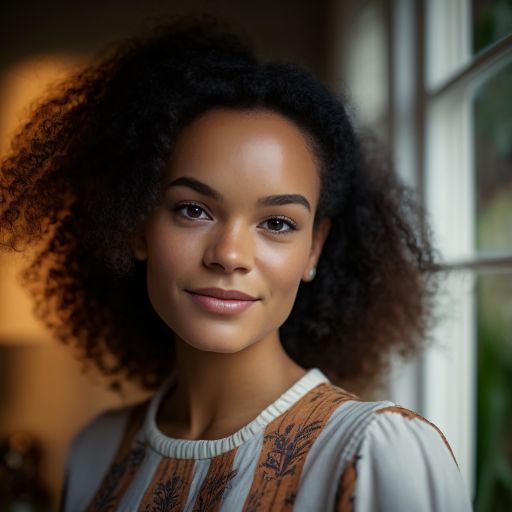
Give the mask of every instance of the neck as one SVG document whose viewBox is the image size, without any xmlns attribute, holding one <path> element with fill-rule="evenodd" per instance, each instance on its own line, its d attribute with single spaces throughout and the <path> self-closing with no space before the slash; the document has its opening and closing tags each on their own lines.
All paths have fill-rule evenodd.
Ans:
<svg viewBox="0 0 512 512">
<path fill-rule="evenodd" d="M 248 423 L 304 375 L 307 371 L 295 363 L 286 353 L 282 346 L 277 332 L 238 352 L 232 353 L 220 353 L 199 350 L 176 337 L 177 384 L 174 390 L 165 397 L 161 406 L 157 420 L 162 431 L 173 437 L 192 439 L 202 439 L 226 437 Z"/>
</svg>

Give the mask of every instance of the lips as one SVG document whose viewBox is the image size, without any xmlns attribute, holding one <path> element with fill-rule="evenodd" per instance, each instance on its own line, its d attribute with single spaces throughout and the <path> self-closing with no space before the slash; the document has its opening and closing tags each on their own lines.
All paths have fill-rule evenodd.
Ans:
<svg viewBox="0 0 512 512">
<path fill-rule="evenodd" d="M 225 290 L 218 288 L 201 288 L 199 289 L 187 290 L 187 291 L 195 294 L 213 297 L 220 299 L 227 300 L 234 300 L 251 301 L 258 300 L 257 298 L 249 295 L 237 290 Z"/>
<path fill-rule="evenodd" d="M 256 298 L 237 290 L 224 290 L 217 288 L 203 288 L 192 290 L 185 290 L 190 296 L 194 303 L 198 305 L 204 310 L 208 312 L 223 315 L 231 315 L 243 312 L 249 308 L 259 300 Z"/>
</svg>

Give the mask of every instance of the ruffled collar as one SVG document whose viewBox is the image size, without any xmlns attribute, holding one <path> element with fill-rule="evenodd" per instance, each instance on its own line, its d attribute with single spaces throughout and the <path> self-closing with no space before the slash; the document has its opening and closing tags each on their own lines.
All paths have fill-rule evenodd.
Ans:
<svg viewBox="0 0 512 512">
<path fill-rule="evenodd" d="M 318 368 L 311 368 L 275 401 L 264 409 L 255 419 L 228 437 L 214 440 L 194 440 L 173 438 L 163 434 L 158 428 L 156 422 L 156 415 L 163 398 L 175 380 L 171 376 L 166 380 L 152 398 L 147 409 L 143 427 L 145 436 L 151 447 L 162 456 L 183 459 L 207 459 L 229 451 L 241 445 L 263 430 L 268 424 L 288 409 L 308 392 L 319 384 L 330 382 L 326 375 Z"/>
</svg>

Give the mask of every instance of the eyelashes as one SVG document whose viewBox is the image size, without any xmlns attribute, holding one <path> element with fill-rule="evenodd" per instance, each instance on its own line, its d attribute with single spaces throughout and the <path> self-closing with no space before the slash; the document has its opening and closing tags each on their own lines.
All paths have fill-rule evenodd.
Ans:
<svg viewBox="0 0 512 512">
<path fill-rule="evenodd" d="M 210 217 L 204 217 L 184 214 L 183 210 L 188 210 L 190 214 L 193 210 L 200 215 L 202 213 L 206 213 L 205 209 L 196 203 L 188 202 L 186 203 L 182 203 L 173 208 L 171 210 L 181 217 L 188 220 L 194 221 L 207 219 Z M 283 235 L 299 229 L 297 223 L 292 219 L 283 215 L 278 215 L 276 216 L 272 216 L 264 220 L 263 223 L 275 222 L 277 221 L 279 226 L 283 225 L 288 226 L 289 229 L 284 230 L 278 229 L 268 229 L 272 234 Z"/>
<path fill-rule="evenodd" d="M 196 210 L 200 210 L 203 212 L 205 212 L 204 208 L 194 203 L 182 203 L 172 209 L 172 211 L 178 213 L 179 215 L 180 216 L 190 220 L 201 220 L 201 218 L 187 215 L 185 215 L 181 212 L 186 208 L 189 209 L 195 208 Z"/>
<path fill-rule="evenodd" d="M 263 222 L 276 221 L 280 222 L 289 227 L 289 229 L 284 231 L 280 230 L 274 230 L 270 229 L 273 233 L 282 234 L 287 233 L 291 231 L 297 230 L 297 225 L 294 221 L 289 218 L 285 216 L 275 216 L 267 219 Z"/>
</svg>

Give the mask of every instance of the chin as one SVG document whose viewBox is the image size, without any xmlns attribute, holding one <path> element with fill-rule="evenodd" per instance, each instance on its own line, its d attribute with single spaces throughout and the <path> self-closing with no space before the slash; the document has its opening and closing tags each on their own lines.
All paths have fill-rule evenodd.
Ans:
<svg viewBox="0 0 512 512">
<path fill-rule="evenodd" d="M 195 349 L 207 352 L 222 353 L 237 353 L 253 343 L 249 339 L 243 340 L 240 332 L 224 333 L 214 329 L 209 329 L 208 333 L 183 333 L 183 335 L 178 334 L 182 341 Z"/>
<path fill-rule="evenodd" d="M 194 348 L 201 351 L 206 352 L 219 353 L 223 353 L 227 354 L 239 352 L 244 349 L 248 345 L 240 345 L 240 343 L 228 342 L 224 343 L 217 341 L 209 343 L 205 342 L 202 343 L 197 341 L 191 342 L 184 341 Z"/>
</svg>

